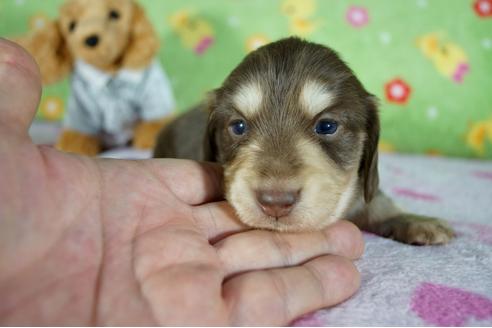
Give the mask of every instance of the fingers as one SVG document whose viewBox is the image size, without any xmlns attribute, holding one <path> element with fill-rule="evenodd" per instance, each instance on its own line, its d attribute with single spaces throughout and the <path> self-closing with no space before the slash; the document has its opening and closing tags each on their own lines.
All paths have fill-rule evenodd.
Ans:
<svg viewBox="0 0 492 328">
<path fill-rule="evenodd" d="M 38 105 L 41 92 L 41 80 L 39 70 L 33 59 L 23 48 L 16 44 L 7 40 L 0 38 L 0 123 L 4 128 L 8 128 L 9 133 L 16 133 L 26 135 L 28 128 L 32 121 Z"/>
<path fill-rule="evenodd" d="M 172 159 L 156 159 L 145 162 L 149 167 L 165 186 L 166 185 L 175 196 L 185 203 L 191 205 L 197 205 L 216 200 L 223 199 L 223 190 L 222 186 L 223 182 L 222 168 L 217 164 L 205 162 L 197 162 L 188 160 Z"/>
<path fill-rule="evenodd" d="M 193 207 L 193 216 L 198 227 L 204 232 L 211 243 L 217 242 L 225 237 L 238 232 L 252 229 L 245 225 L 238 219 L 232 206 L 226 201 L 221 201 L 219 202 L 213 202 Z"/>
<path fill-rule="evenodd" d="M 226 271 L 226 277 L 246 271 L 279 267 L 297 265 L 315 257 L 326 254 L 333 254 L 352 259 L 359 258 L 362 254 L 364 246 L 362 235 L 358 228 L 348 221 L 339 221 L 320 231 L 307 233 L 281 233 L 258 230 L 253 230 L 246 232 L 232 235 L 219 241 L 215 246 Z"/>
<path fill-rule="evenodd" d="M 184 327 L 193 326 L 228 326 L 228 321 L 227 309 L 222 298 L 221 289 L 222 277 L 218 269 L 208 263 L 182 263 L 168 266 L 143 280 L 139 280 L 140 284 L 139 290 L 149 306 L 156 324 L 167 326 L 180 326 Z M 115 304 L 119 304 L 119 300 L 114 300 Z M 109 306 L 111 312 L 115 306 Z"/>
<path fill-rule="evenodd" d="M 263 271 L 248 272 L 235 277 L 226 282 L 223 290 L 225 299 L 231 309 L 231 325 L 258 325 L 267 326 L 286 325 L 301 315 L 321 308 L 333 306 L 347 299 L 358 289 L 360 282 L 359 274 L 354 265 L 347 259 L 331 255 L 327 255 L 312 260 L 301 266 Z"/>
</svg>

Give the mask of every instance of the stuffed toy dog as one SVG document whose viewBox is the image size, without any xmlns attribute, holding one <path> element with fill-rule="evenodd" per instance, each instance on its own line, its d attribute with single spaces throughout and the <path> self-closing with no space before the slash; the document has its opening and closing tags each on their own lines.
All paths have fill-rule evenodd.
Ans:
<svg viewBox="0 0 492 328">
<path fill-rule="evenodd" d="M 171 113 L 174 107 L 174 101 L 169 81 L 159 63 L 154 59 L 158 48 L 158 39 L 142 8 L 132 0 L 69 0 L 62 5 L 59 18 L 55 21 L 50 22 L 27 37 L 15 40 L 25 47 L 37 61 L 45 84 L 54 83 L 71 73 L 71 90 L 64 122 L 64 128 L 57 143 L 59 149 L 81 154 L 94 155 L 106 148 L 125 145 L 132 141 L 135 148 L 152 148 L 157 133 Z"/>
</svg>

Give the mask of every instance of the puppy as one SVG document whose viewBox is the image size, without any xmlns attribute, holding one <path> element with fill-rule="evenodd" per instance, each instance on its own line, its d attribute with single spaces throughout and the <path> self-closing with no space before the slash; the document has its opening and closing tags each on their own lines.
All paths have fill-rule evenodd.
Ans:
<svg viewBox="0 0 492 328">
<path fill-rule="evenodd" d="M 224 168 L 225 197 L 235 209 L 240 220 L 251 227 L 290 232 L 321 229 L 340 219 L 350 219 L 362 229 L 405 243 L 421 245 L 447 243 L 453 236 L 453 231 L 438 219 L 404 213 L 378 189 L 377 148 L 380 131 L 376 98 L 367 92 L 353 73 L 334 51 L 324 46 L 293 38 L 288 38 L 266 45 L 251 53 L 232 71 L 221 87 L 212 92 L 209 102 L 189 111 L 160 132 L 153 157 L 175 157 L 219 162 Z"/>
</svg>

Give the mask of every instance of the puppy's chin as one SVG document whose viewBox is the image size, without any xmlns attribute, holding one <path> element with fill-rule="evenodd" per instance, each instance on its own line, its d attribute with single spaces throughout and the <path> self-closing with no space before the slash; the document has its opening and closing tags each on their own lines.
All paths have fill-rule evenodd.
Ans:
<svg viewBox="0 0 492 328">
<path fill-rule="evenodd" d="M 329 158 L 320 158 L 321 149 L 317 145 L 304 143 L 302 147 L 303 153 L 303 164 L 296 176 L 288 179 L 284 179 L 279 183 L 270 181 L 258 177 L 255 168 L 258 158 L 252 155 L 247 145 L 241 152 L 246 155 L 238 154 L 240 159 L 231 165 L 225 167 L 226 189 L 226 198 L 235 209 L 240 220 L 245 224 L 252 227 L 287 232 L 294 232 L 313 231 L 322 229 L 342 218 L 347 211 L 354 198 L 359 193 L 357 167 L 346 170 L 339 169 Z M 299 199 L 294 205 L 289 214 L 276 218 L 265 214 L 257 200 L 255 190 L 271 187 L 273 184 L 290 190 L 294 186 L 300 189 Z"/>
<path fill-rule="evenodd" d="M 285 232 L 307 232 L 320 230 L 339 220 L 329 215 L 317 218 L 296 217 L 292 214 L 279 218 L 270 217 L 262 213 L 258 213 L 258 216 L 245 217 L 238 212 L 242 222 L 247 225 L 253 228 L 264 229 Z"/>
</svg>

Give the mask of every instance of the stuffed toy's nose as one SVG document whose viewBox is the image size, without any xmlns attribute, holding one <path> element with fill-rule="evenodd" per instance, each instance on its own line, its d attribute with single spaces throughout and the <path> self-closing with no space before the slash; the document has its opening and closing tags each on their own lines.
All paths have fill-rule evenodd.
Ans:
<svg viewBox="0 0 492 328">
<path fill-rule="evenodd" d="M 85 39 L 85 44 L 89 47 L 96 47 L 99 42 L 99 37 L 96 35 L 91 35 Z"/>
</svg>

